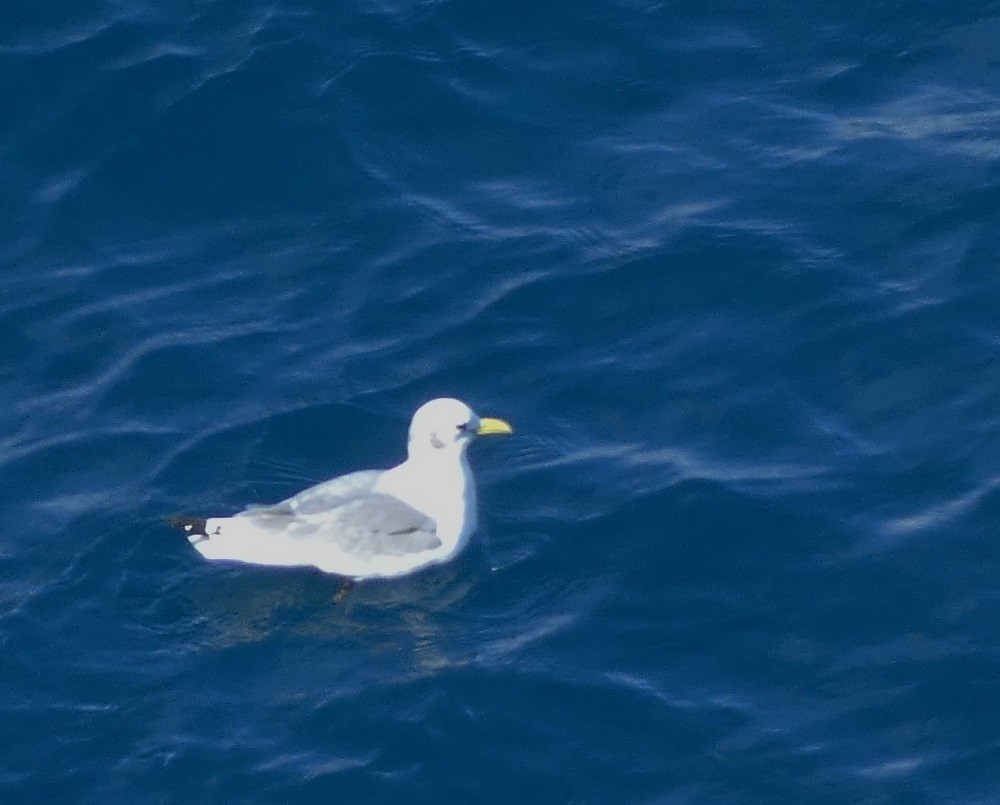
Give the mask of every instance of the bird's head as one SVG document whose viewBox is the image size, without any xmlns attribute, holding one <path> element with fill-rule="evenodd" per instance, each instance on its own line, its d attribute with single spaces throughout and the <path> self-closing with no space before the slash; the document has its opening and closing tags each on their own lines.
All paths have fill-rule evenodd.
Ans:
<svg viewBox="0 0 1000 805">
<path fill-rule="evenodd" d="M 476 436 L 485 435 L 508 434 L 513 432 L 511 426 L 503 420 L 479 416 L 463 402 L 450 398 L 439 398 L 427 402 L 417 410 L 412 419 L 409 432 L 409 452 L 442 451 L 457 451 L 461 453 Z"/>
</svg>

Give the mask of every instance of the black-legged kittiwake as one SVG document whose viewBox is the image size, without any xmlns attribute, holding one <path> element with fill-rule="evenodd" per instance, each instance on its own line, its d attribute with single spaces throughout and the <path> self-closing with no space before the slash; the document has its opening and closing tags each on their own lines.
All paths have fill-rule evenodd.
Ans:
<svg viewBox="0 0 1000 805">
<path fill-rule="evenodd" d="M 272 506 L 254 506 L 230 517 L 174 517 L 170 522 L 186 533 L 190 542 L 204 558 L 274 566 L 313 566 L 325 572 L 352 579 L 401 576 L 433 564 L 449 561 L 463 549 L 476 526 L 476 489 L 466 452 L 475 435 L 512 434 L 512 427 L 504 420 L 478 417 L 466 404 L 452 398 L 430 400 L 416 411 L 410 424 L 407 460 L 392 469 L 353 472 L 314 486 Z"/>
</svg>

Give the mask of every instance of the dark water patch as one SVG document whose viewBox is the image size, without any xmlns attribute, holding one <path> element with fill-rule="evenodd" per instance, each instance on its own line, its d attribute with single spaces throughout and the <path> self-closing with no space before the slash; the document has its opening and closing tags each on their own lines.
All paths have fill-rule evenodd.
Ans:
<svg viewBox="0 0 1000 805">
<path fill-rule="evenodd" d="M 1 791 L 19 801 L 312 800 L 323 798 L 696 802 L 988 802 L 997 787 L 997 468 L 996 91 L 997 4 L 882 4 L 863 13 L 843 5 L 696 8 L 652 2 L 493 6 L 405 1 L 332 6 L 204 3 L 175 9 L 134 2 L 0 9 L 0 162 L 0 627 Z M 316 572 L 207 564 L 162 519 L 173 512 L 224 513 L 279 499 L 340 472 L 398 462 L 413 408 L 443 394 L 514 422 L 516 436 L 473 446 L 483 526 L 459 561 L 404 580 L 361 584 L 338 603 L 339 582 Z"/>
</svg>

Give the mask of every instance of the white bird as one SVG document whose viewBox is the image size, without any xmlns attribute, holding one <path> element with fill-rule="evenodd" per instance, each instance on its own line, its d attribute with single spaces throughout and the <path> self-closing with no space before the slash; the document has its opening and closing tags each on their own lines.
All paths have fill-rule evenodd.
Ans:
<svg viewBox="0 0 1000 805">
<path fill-rule="evenodd" d="M 443 398 L 429 401 L 417 410 L 410 424 L 407 460 L 392 469 L 353 472 L 309 488 L 273 506 L 253 506 L 231 517 L 173 517 L 169 522 L 184 532 L 197 551 L 207 559 L 275 566 L 308 566 L 349 579 L 400 576 L 453 558 L 464 548 L 476 526 L 476 489 L 466 452 L 475 435 L 512 434 L 512 427 L 504 420 L 478 417 L 467 405 L 455 399 Z"/>
</svg>

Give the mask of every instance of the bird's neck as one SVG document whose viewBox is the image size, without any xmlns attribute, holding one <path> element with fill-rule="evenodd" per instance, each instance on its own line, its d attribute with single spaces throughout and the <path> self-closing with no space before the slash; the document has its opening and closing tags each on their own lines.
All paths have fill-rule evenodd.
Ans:
<svg viewBox="0 0 1000 805">
<path fill-rule="evenodd" d="M 437 536 L 444 544 L 453 543 L 456 548 L 461 546 L 476 526 L 476 493 L 474 481 L 464 451 L 460 453 L 435 450 L 409 456 L 405 462 L 382 474 L 376 490 L 397 497 L 435 521 Z"/>
</svg>

